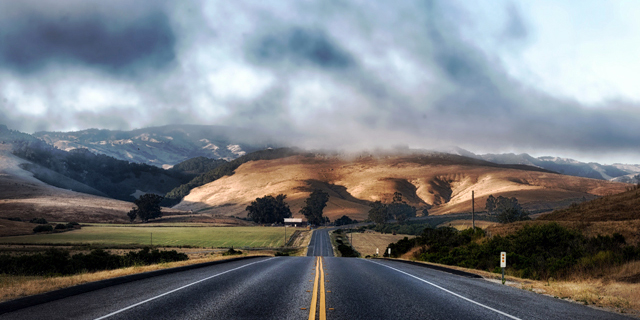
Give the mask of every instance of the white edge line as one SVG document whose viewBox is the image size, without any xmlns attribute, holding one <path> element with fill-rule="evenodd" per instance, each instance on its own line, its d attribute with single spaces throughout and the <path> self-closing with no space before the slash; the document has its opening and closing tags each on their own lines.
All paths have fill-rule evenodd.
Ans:
<svg viewBox="0 0 640 320">
<path fill-rule="evenodd" d="M 148 299 L 129 306 L 116 311 L 101 317 L 94 319 L 99 320 L 108 318 L 112 316 L 130 309 L 143 304 L 175 292 L 196 284 L 216 277 L 239 269 L 258 263 L 265 262 L 275 258 L 275 257 L 268 259 L 259 261 L 251 263 L 232 269 L 216 274 L 189 284 L 183 286 L 178 288 L 164 293 Z"/>
<path fill-rule="evenodd" d="M 482 307 L 490 310 L 515 320 L 523 320 L 516 317 L 508 314 L 475 301 L 460 295 L 456 293 L 437 285 L 418 277 L 408 273 L 389 266 L 384 264 L 369 260 L 367 261 L 389 268 L 396 271 L 414 278 L 430 285 L 451 294 L 462 299 L 475 304 Z"/>
</svg>

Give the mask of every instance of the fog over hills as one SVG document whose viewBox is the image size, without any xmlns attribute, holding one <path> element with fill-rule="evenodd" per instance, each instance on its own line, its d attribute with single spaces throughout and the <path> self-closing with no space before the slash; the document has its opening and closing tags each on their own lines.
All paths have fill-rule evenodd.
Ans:
<svg viewBox="0 0 640 320">
<path fill-rule="evenodd" d="M 236 127 L 208 125 L 168 125 L 166 126 L 145 128 L 128 131 L 93 129 L 71 132 L 37 132 L 32 135 L 60 149 L 67 151 L 80 148 L 85 148 L 94 153 L 107 155 L 117 159 L 168 168 L 185 160 L 201 156 L 214 159 L 232 160 L 254 151 L 290 145 L 282 138 L 262 132 L 254 127 L 250 130 Z M 602 164 L 552 156 L 534 157 L 526 153 L 479 154 L 457 147 L 435 149 L 435 151 L 479 159 L 499 164 L 517 164 L 533 166 L 559 173 L 573 176 L 627 183 L 639 183 L 638 176 L 640 172 L 640 164 Z M 296 145 L 296 147 L 305 149 L 306 145 Z M 408 151 L 408 149 L 398 149 L 394 151 Z M 428 153 L 434 150 L 422 150 Z"/>
</svg>

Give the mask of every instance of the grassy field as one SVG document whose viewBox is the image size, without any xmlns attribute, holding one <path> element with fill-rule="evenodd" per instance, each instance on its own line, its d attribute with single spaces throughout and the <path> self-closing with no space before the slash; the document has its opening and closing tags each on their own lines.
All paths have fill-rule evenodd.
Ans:
<svg viewBox="0 0 640 320">
<path fill-rule="evenodd" d="M 9 244 L 17 243 L 24 244 L 87 244 L 120 245 L 132 244 L 141 245 L 150 245 L 152 240 L 154 246 L 184 246 L 207 247 L 236 247 L 240 248 L 247 247 L 278 247 L 283 245 L 284 239 L 284 227 L 278 227 L 150 227 L 140 227 L 86 226 L 81 229 L 62 233 L 42 234 L 23 236 L 4 237 L 0 238 L 0 243 Z M 296 228 L 287 228 L 287 238 L 292 235 Z M 301 228 L 297 229 L 306 230 Z"/>
<path fill-rule="evenodd" d="M 353 233 L 353 246 L 363 257 L 367 255 L 372 255 L 376 254 L 376 248 L 378 248 L 379 254 L 381 257 L 384 252 L 389 244 L 396 242 L 401 239 L 405 237 L 413 238 L 415 236 L 397 234 L 399 235 L 386 234 L 374 233 Z M 351 239 L 351 233 L 347 233 L 349 236 Z"/>
</svg>

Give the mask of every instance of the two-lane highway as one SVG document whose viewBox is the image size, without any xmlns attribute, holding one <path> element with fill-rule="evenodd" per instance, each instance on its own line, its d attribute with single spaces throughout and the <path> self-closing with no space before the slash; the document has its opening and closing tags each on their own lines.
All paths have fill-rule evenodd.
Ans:
<svg viewBox="0 0 640 320">
<path fill-rule="evenodd" d="M 307 257 L 289 257 L 257 258 L 230 262 L 118 285 L 2 314 L 0 319 L 263 319 L 510 319 L 629 319 L 624 316 L 489 282 L 483 279 L 463 277 L 419 266 L 393 261 L 334 257 L 326 230 L 314 230 Z"/>
<path fill-rule="evenodd" d="M 312 233 L 312 237 L 309 244 L 307 252 L 307 256 L 324 256 L 333 257 L 334 255 L 328 232 L 334 229 L 317 229 Z"/>
</svg>

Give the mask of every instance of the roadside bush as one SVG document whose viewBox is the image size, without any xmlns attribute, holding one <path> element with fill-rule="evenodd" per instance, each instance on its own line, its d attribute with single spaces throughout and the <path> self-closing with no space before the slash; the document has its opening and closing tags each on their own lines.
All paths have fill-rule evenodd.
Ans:
<svg viewBox="0 0 640 320">
<path fill-rule="evenodd" d="M 48 224 L 47 220 L 46 220 L 43 218 L 34 218 L 29 221 L 30 223 L 43 224 Z"/>
<path fill-rule="evenodd" d="M 63 230 L 67 229 L 67 226 L 63 224 L 55 224 L 57 225 L 53 228 L 56 230 Z"/>
<path fill-rule="evenodd" d="M 235 250 L 232 248 L 229 249 L 221 255 L 225 256 L 236 255 L 241 255 L 242 253 L 243 252 L 239 250 Z"/>
<path fill-rule="evenodd" d="M 512 274 L 525 278 L 536 279 L 545 279 L 549 277 L 559 278 L 567 276 L 576 271 L 580 271 L 597 275 L 608 267 L 635 260 L 640 260 L 640 246 L 626 246 L 623 235 L 585 237 L 579 232 L 567 229 L 555 223 L 541 225 L 527 226 L 515 233 L 504 237 L 498 235 L 488 239 L 480 228 L 459 231 L 446 227 L 434 229 L 428 228 L 418 237 L 414 239 L 405 238 L 388 246 L 392 252 L 391 257 L 397 257 L 407 252 L 416 246 L 420 247 L 415 257 L 419 260 L 491 271 L 499 270 L 499 256 L 502 251 L 507 252 L 508 267 Z"/>
<path fill-rule="evenodd" d="M 66 228 L 69 229 L 73 229 L 78 228 L 79 230 L 80 226 L 77 222 L 70 222 L 66 224 Z"/>
<path fill-rule="evenodd" d="M 160 251 L 157 249 L 152 250 L 148 247 L 146 247 L 141 250 L 137 252 L 132 251 L 128 253 L 123 257 L 128 264 L 127 266 L 136 265 L 145 265 L 161 263 L 176 261 L 188 260 L 188 256 L 183 253 L 179 253 L 175 250 L 167 251 Z"/>
<path fill-rule="evenodd" d="M 50 225 L 38 225 L 40 226 L 36 226 L 33 230 L 34 233 L 44 232 L 48 232 L 53 231 L 53 227 Z"/>
<path fill-rule="evenodd" d="M 289 256 L 289 253 L 285 252 L 278 251 L 274 253 L 274 256 Z"/>
<path fill-rule="evenodd" d="M 0 274 L 4 274 L 30 276 L 44 276 L 67 275 L 83 272 L 93 272 L 103 270 L 108 270 L 138 265 L 146 265 L 167 262 L 188 260 L 188 256 L 175 250 L 167 251 L 151 250 L 147 247 L 138 252 L 132 251 L 123 256 L 115 255 L 101 249 L 92 250 L 89 254 L 80 253 L 71 256 L 67 250 L 50 249 L 42 253 L 27 255 L 12 256 L 5 254 L 0 256 Z"/>
<path fill-rule="evenodd" d="M 360 255 L 350 246 L 348 246 L 343 244 L 339 244 L 337 248 L 341 254 L 342 257 L 357 257 Z"/>
</svg>

